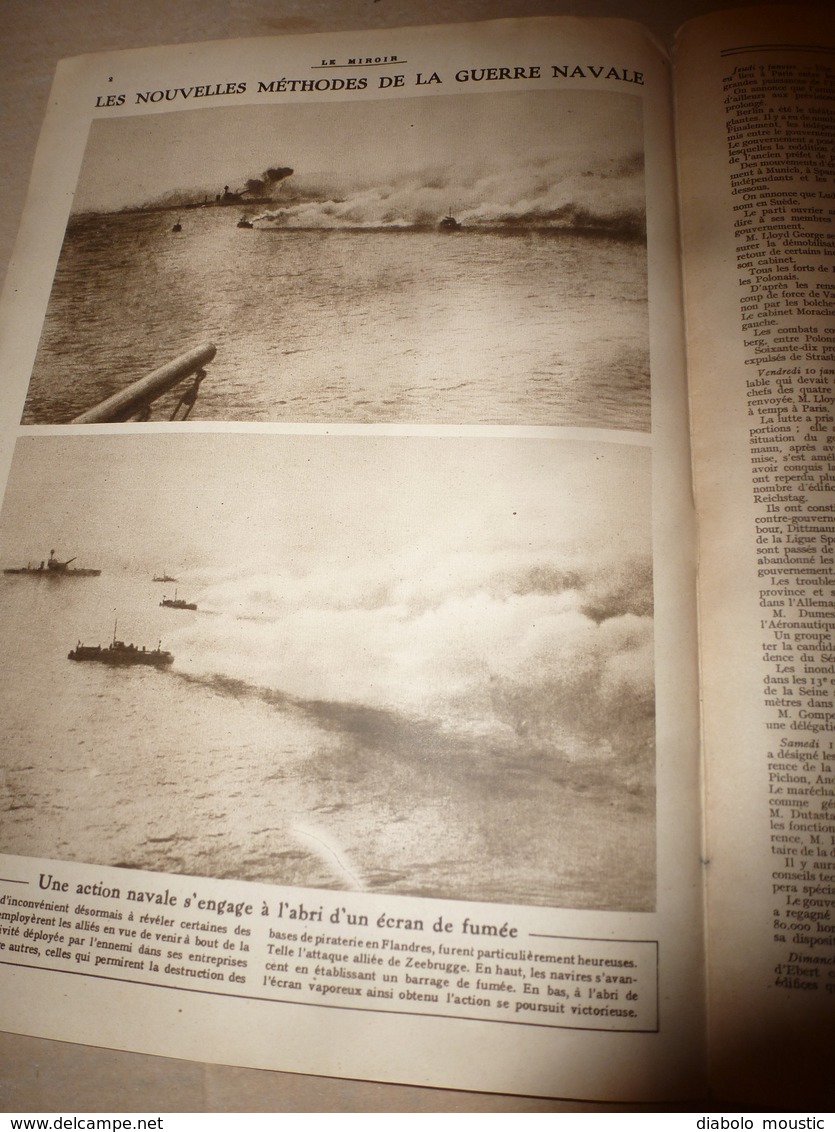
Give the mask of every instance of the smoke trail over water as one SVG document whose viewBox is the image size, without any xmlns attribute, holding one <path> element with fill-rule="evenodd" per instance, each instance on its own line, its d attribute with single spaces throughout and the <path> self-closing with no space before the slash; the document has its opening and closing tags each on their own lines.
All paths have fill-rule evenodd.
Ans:
<svg viewBox="0 0 835 1132">
<path fill-rule="evenodd" d="M 401 742 L 407 726 L 412 740 L 426 742 L 431 731 L 455 733 L 535 751 L 557 750 L 568 759 L 636 764 L 651 750 L 654 725 L 652 587 L 649 563 L 639 560 L 556 567 L 510 553 L 501 560 L 462 552 L 439 561 L 418 553 L 357 569 L 327 570 L 306 577 L 259 574 L 208 583 L 199 606 L 214 615 L 199 619 L 176 644 L 186 672 L 196 678 L 218 680 L 217 689 L 230 695 L 256 695 L 279 708 L 312 714 L 319 724 L 394 742 L 395 719 Z"/>
<path fill-rule="evenodd" d="M 434 225 L 450 208 L 464 227 L 561 229 L 596 228 L 622 235 L 639 236 L 645 232 L 643 166 L 641 155 L 636 154 L 625 160 L 589 163 L 581 171 L 568 167 L 563 158 L 538 159 L 485 172 L 484 167 L 436 171 L 424 176 L 413 174 L 381 184 L 369 184 L 342 194 L 334 194 L 332 187 L 299 178 L 287 192 L 288 203 L 277 209 L 264 209 L 255 219 L 264 223 L 301 228 L 407 226 Z"/>
</svg>

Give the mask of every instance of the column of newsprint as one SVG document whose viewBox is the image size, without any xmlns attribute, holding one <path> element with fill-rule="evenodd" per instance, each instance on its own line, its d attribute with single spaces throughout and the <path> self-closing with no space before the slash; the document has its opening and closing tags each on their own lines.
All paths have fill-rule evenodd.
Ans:
<svg viewBox="0 0 835 1132">
<path fill-rule="evenodd" d="M 710 1060 L 714 1087 L 724 1095 L 782 1107 L 796 1103 L 801 1077 L 805 1104 L 829 1087 L 804 1073 L 784 1053 L 797 1042 L 831 1043 L 835 980 L 835 21 L 820 8 L 741 9 L 695 21 L 682 31 L 677 50 L 679 158 L 691 400 L 691 432 L 700 547 L 700 621 L 706 828 L 705 874 L 709 963 Z"/>
<path fill-rule="evenodd" d="M 749 449 L 762 632 L 761 683 L 766 720 L 766 764 L 774 903 L 774 941 L 783 945 L 775 970 L 775 985 L 796 992 L 835 988 L 835 711 L 835 492 L 835 169 L 835 64 L 817 54 L 785 61 L 729 64 L 724 86 L 739 291 L 739 316 L 745 351 Z"/>
</svg>

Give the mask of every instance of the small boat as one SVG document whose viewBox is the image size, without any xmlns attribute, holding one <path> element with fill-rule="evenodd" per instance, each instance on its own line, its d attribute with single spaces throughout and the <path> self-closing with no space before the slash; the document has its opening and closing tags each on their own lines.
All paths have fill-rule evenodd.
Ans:
<svg viewBox="0 0 835 1132">
<path fill-rule="evenodd" d="M 75 568 L 70 565 L 75 561 L 75 557 L 65 561 L 57 560 L 54 548 L 50 553 L 49 558 L 35 566 L 29 564 L 24 567 L 17 567 L 5 568 L 3 572 L 8 575 L 25 575 L 38 577 L 65 578 L 98 577 L 101 573 L 101 569 L 81 568 Z"/>
<path fill-rule="evenodd" d="M 114 634 L 111 644 L 105 647 L 98 645 L 84 645 L 79 641 L 74 649 L 68 653 L 68 659 L 81 662 L 95 662 L 113 666 L 147 666 L 162 668 L 172 664 L 174 659 L 173 654 L 158 647 L 150 651 L 144 646 L 137 646 L 132 643 L 128 644 L 116 638 L 116 629 L 114 625 Z"/>
<path fill-rule="evenodd" d="M 197 603 L 191 603 L 177 597 L 177 592 L 175 589 L 175 595 L 173 599 L 169 599 L 165 596 L 159 604 L 162 607 L 185 610 L 197 610 Z"/>
<path fill-rule="evenodd" d="M 245 217 L 241 217 L 238 221 L 236 227 L 243 229 L 252 229 L 254 224 Z"/>
<path fill-rule="evenodd" d="M 448 214 L 439 222 L 438 227 L 441 232 L 450 232 L 457 231 L 462 229 L 462 224 L 453 216 Z"/>
<path fill-rule="evenodd" d="M 174 233 L 178 233 L 182 231 L 182 225 L 179 218 L 172 227 L 171 231 Z"/>
<path fill-rule="evenodd" d="M 178 581 L 175 577 L 167 575 L 164 571 L 163 575 L 156 576 L 158 575 L 153 576 L 153 582 L 171 583 L 175 583 Z"/>
</svg>

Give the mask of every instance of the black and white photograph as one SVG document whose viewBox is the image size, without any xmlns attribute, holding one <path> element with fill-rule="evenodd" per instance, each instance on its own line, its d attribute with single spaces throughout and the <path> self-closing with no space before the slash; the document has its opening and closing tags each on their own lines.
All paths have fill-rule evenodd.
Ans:
<svg viewBox="0 0 835 1132">
<path fill-rule="evenodd" d="M 542 90 L 336 102 L 240 105 L 93 120 L 21 419 L 26 424 L 181 419 L 227 421 L 537 425 L 649 430 L 650 410 L 643 121 L 641 100 L 607 92 Z"/>
<path fill-rule="evenodd" d="M 584 909 L 652 910 L 655 900 L 655 732 L 649 447 L 565 440 L 249 434 L 117 434 L 22 436 L 17 444 L 0 523 L 0 650 L 16 658 L 0 688 L 0 851 L 16 854 L 281 885 Z"/>
</svg>

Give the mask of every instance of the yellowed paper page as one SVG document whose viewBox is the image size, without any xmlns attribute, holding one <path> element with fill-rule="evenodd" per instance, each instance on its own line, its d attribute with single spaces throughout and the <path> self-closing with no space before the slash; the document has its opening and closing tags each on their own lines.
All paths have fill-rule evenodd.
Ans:
<svg viewBox="0 0 835 1132">
<path fill-rule="evenodd" d="M 824 10 L 772 9 L 709 18 L 686 26 L 677 57 L 680 159 L 694 460 L 699 518 L 702 676 L 707 787 L 707 866 L 711 1069 L 720 1095 L 762 1104 L 831 1099 L 831 1082 L 803 1071 L 786 1052 L 796 1047 L 831 1048 L 835 989 L 833 763 L 835 649 L 833 608 L 835 328 L 833 114 L 835 24 Z"/>
<path fill-rule="evenodd" d="M 162 49 L 72 60 L 60 68 L 2 313 L 5 423 L 0 642 L 11 663 L 1 718 L 7 761 L 0 840 L 0 1021 L 8 1030 L 198 1060 L 458 1088 L 622 1100 L 690 1095 L 702 1087 L 703 1011 L 694 557 L 668 61 L 643 31 L 629 24 L 536 20 Z"/>
</svg>

